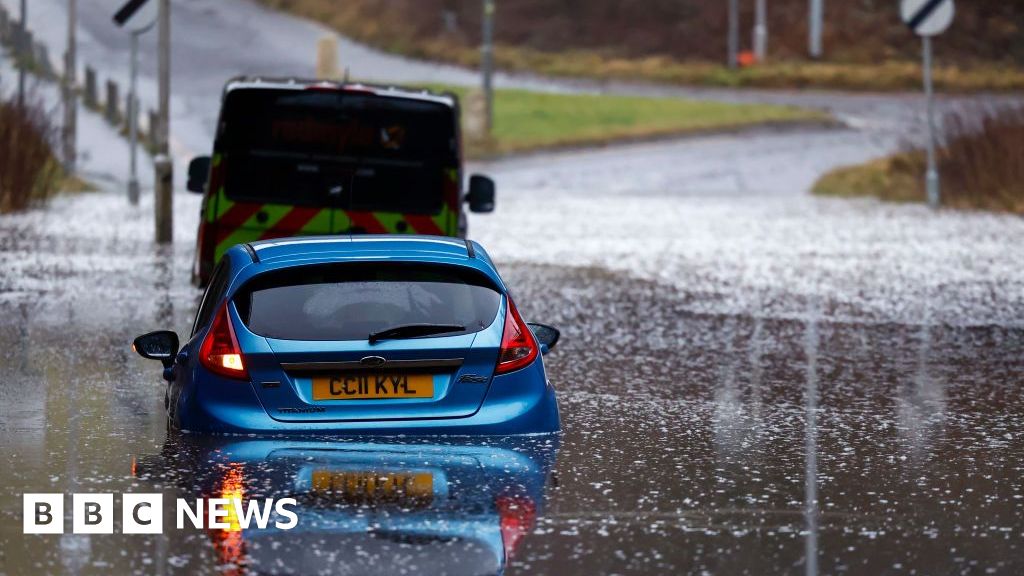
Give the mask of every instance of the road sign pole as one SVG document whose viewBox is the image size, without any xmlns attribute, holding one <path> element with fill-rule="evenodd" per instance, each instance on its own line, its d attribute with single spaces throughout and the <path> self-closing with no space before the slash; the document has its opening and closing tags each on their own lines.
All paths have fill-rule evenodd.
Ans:
<svg viewBox="0 0 1024 576">
<path fill-rule="evenodd" d="M 21 0 L 20 5 L 20 19 L 19 23 L 20 31 L 17 41 L 19 45 L 15 46 L 15 55 L 23 59 L 18 68 L 18 86 L 17 101 L 19 107 L 23 107 L 25 103 L 26 71 L 25 69 L 27 64 L 24 60 L 24 41 L 27 37 L 27 0 Z"/>
<path fill-rule="evenodd" d="M 767 41 L 768 37 L 767 18 L 767 0 L 756 0 L 756 21 L 754 31 L 754 50 L 757 61 L 762 62 L 766 60 L 767 56 Z"/>
<path fill-rule="evenodd" d="M 935 100 L 933 86 L 932 69 L 933 59 L 931 38 L 926 35 L 923 39 L 923 69 L 924 87 L 927 104 L 927 114 L 928 132 L 926 186 L 928 205 L 933 208 L 938 208 L 940 203 L 940 181 L 937 168 L 936 149 Z"/>
<path fill-rule="evenodd" d="M 482 78 L 484 97 L 484 133 L 488 138 L 492 134 L 493 124 L 493 54 L 494 50 L 493 41 L 495 4 L 494 0 L 483 0 L 483 27 L 482 34 L 483 38 L 481 50 L 482 62 Z"/>
<path fill-rule="evenodd" d="M 933 53 L 931 37 L 943 33 L 953 22 L 955 15 L 955 5 L 953 0 L 902 0 L 900 7 L 901 17 L 906 25 L 916 34 L 922 37 L 922 72 L 925 96 L 928 135 L 927 148 L 927 168 L 925 176 L 927 201 L 930 207 L 934 209 L 941 205 L 941 186 L 939 173 L 937 167 L 937 133 L 934 89 L 933 84 Z"/>
<path fill-rule="evenodd" d="M 824 0 L 810 0 L 809 13 L 809 54 L 812 59 L 820 59 L 823 51 L 822 45 Z"/>
<path fill-rule="evenodd" d="M 739 0 L 729 0 L 728 6 L 727 55 L 727 64 L 730 69 L 734 69 L 738 66 L 739 44 Z"/>
</svg>

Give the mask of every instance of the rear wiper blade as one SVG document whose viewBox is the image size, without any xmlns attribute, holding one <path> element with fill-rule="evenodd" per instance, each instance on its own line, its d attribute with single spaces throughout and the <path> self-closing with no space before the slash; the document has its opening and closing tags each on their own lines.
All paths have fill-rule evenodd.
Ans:
<svg viewBox="0 0 1024 576">
<path fill-rule="evenodd" d="M 416 337 L 463 331 L 466 329 L 465 326 L 450 324 L 411 324 L 392 327 L 387 329 L 369 334 L 368 339 L 371 344 L 375 343 L 381 340 L 390 339 L 415 338 Z"/>
</svg>

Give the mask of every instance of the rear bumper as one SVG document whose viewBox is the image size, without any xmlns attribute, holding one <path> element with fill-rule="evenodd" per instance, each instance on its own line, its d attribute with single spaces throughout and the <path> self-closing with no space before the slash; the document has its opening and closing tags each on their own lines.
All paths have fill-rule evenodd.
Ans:
<svg viewBox="0 0 1024 576">
<path fill-rule="evenodd" d="M 282 421 L 272 418 L 261 403 L 250 383 L 218 381 L 196 386 L 193 394 L 182 394 L 177 407 L 175 422 L 180 429 L 192 432 L 237 434 L 293 434 L 410 435 L 512 435 L 549 433 L 560 431 L 559 413 L 554 389 L 546 380 L 542 360 L 516 372 L 495 377 L 479 409 L 471 415 L 458 418 L 427 418 L 410 420 L 338 421 Z"/>
</svg>

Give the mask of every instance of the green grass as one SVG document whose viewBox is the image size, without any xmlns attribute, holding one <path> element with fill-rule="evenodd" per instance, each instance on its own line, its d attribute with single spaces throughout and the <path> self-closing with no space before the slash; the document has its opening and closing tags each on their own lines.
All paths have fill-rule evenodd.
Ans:
<svg viewBox="0 0 1024 576">
<path fill-rule="evenodd" d="M 495 96 L 495 115 L 493 137 L 490 142 L 479 142 L 467 137 L 467 151 L 471 157 L 567 147 L 603 145 L 609 143 L 717 131 L 732 130 L 761 125 L 772 125 L 796 122 L 830 122 L 831 118 L 825 113 L 792 107 L 768 105 L 744 105 L 676 99 L 597 95 L 544 93 L 521 90 L 497 90 Z M 440 86 L 431 86 L 436 90 L 452 91 L 460 97 L 466 114 L 469 89 Z"/>
</svg>

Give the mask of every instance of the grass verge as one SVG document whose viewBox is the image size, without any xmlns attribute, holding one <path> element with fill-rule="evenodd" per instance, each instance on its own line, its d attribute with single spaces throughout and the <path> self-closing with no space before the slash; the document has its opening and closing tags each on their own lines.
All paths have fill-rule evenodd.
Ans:
<svg viewBox="0 0 1024 576">
<path fill-rule="evenodd" d="M 497 90 L 495 96 L 495 112 L 493 138 L 486 142 L 467 140 L 467 154 L 472 157 L 478 157 L 556 148 L 602 145 L 615 142 L 740 129 L 748 127 L 794 123 L 829 123 L 832 117 L 822 112 L 785 106 L 734 104 L 676 99 L 577 94 L 544 93 L 521 90 Z M 465 103 L 470 100 L 470 89 L 446 86 L 431 86 L 430 89 L 454 92 Z"/>
<path fill-rule="evenodd" d="M 715 63 L 703 62 L 686 62 L 663 56 L 640 58 L 609 57 L 597 52 L 579 51 L 551 53 L 507 46 L 495 48 L 496 65 L 502 69 L 554 76 L 608 80 L 642 81 L 664 84 L 716 87 L 796 89 L 827 89 L 892 92 L 921 89 L 922 67 L 916 62 L 891 61 L 867 64 L 794 61 L 774 61 L 734 70 Z M 1018 68 L 996 63 L 979 63 L 968 66 L 937 66 L 933 71 L 933 79 L 937 89 L 947 92 L 964 93 L 983 91 L 1015 91 L 1024 89 L 1024 71 Z M 417 50 L 415 56 L 475 67 L 479 65 L 478 51 L 430 41 Z"/>
<path fill-rule="evenodd" d="M 943 122 L 942 147 L 938 150 L 939 169 L 942 180 L 942 205 L 949 208 L 975 209 L 1024 215 L 1024 108 L 960 110 L 946 115 Z M 856 166 L 840 168 L 825 175 L 814 185 L 813 193 L 817 195 L 843 197 L 873 197 L 888 201 L 916 202 L 925 201 L 924 174 L 926 167 L 925 153 L 919 150 L 912 150 Z"/>
<path fill-rule="evenodd" d="M 813 189 L 815 195 L 849 198 L 862 197 L 873 197 L 884 201 L 903 202 L 921 202 L 925 200 L 925 195 L 922 179 L 924 172 L 924 155 L 919 151 L 901 153 L 859 165 L 839 168 L 827 173 L 816 182 Z"/>
</svg>

